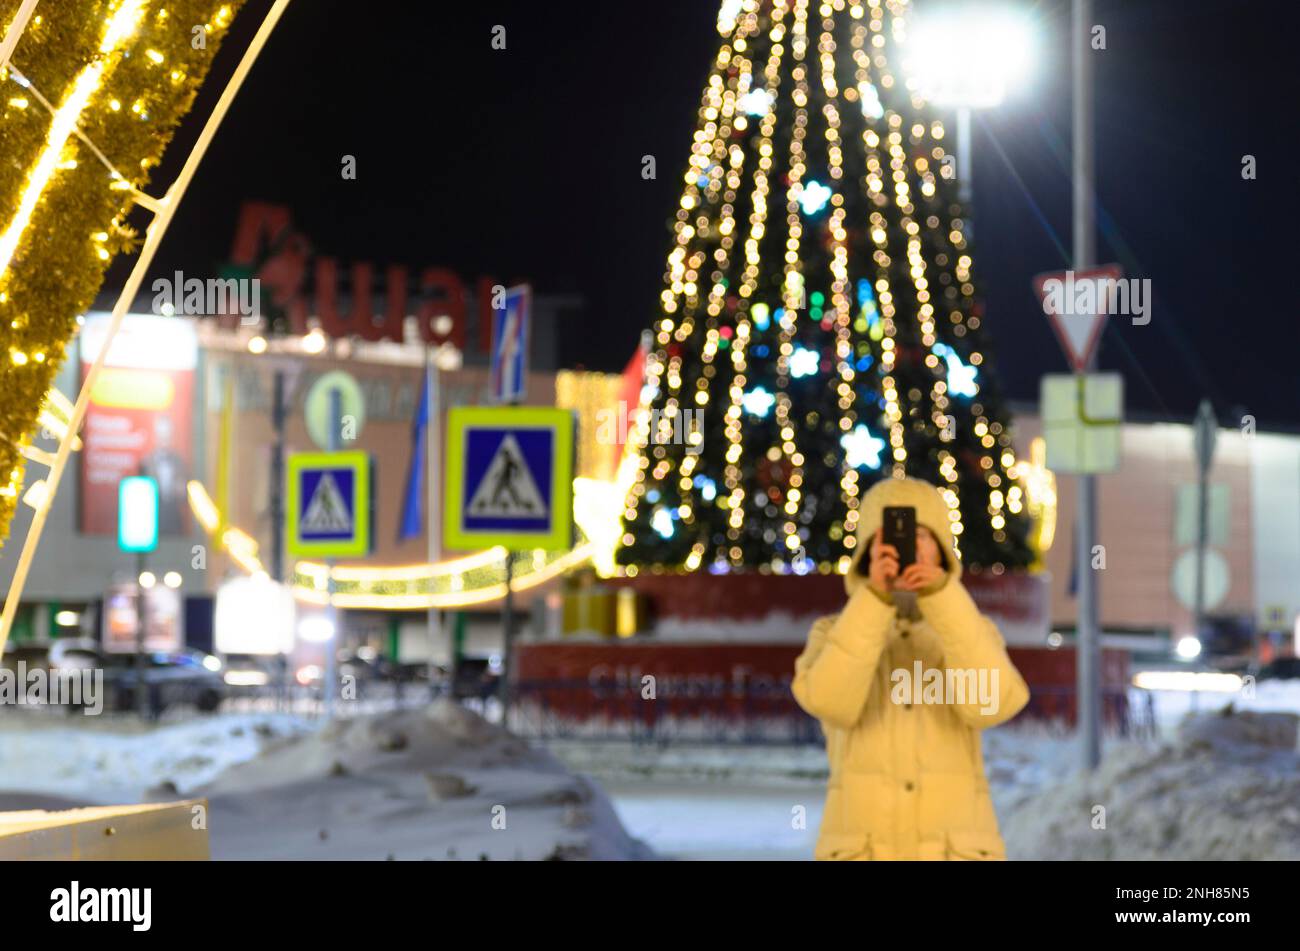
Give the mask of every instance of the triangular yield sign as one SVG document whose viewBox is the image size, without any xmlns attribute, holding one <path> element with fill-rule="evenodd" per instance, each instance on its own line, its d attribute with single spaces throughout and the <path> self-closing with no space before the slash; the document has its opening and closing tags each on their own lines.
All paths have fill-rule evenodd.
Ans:
<svg viewBox="0 0 1300 951">
<path fill-rule="evenodd" d="M 1108 265 L 1077 272 L 1065 271 L 1042 274 L 1034 278 L 1034 286 L 1045 313 L 1051 321 L 1067 359 L 1076 372 L 1085 372 L 1099 341 L 1107 319 L 1108 282 L 1121 280 L 1123 270 L 1117 265 Z"/>
<path fill-rule="evenodd" d="M 352 531 L 352 519 L 342 495 L 331 473 L 325 472 L 317 484 L 303 517 L 300 528 L 301 532 L 311 534 L 337 534 Z"/>
<path fill-rule="evenodd" d="M 470 499 L 468 509 L 469 514 L 476 517 L 547 518 L 548 507 L 533 478 L 514 434 L 507 433 L 498 447 L 482 478 Z"/>
</svg>

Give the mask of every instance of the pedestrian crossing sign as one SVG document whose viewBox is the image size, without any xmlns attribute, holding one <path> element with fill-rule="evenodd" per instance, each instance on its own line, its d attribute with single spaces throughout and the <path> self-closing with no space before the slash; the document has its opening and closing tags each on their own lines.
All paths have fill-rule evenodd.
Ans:
<svg viewBox="0 0 1300 951">
<path fill-rule="evenodd" d="M 356 557 L 368 554 L 371 546 L 371 458 L 362 451 L 317 453 L 292 453 L 287 458 L 287 546 L 290 554 L 300 557 Z"/>
<path fill-rule="evenodd" d="M 448 413 L 446 516 L 444 520 L 444 546 L 454 550 L 474 550 L 500 545 L 512 550 L 540 549 L 563 550 L 572 546 L 573 413 L 564 409 L 521 407 L 461 407 Z"/>
</svg>

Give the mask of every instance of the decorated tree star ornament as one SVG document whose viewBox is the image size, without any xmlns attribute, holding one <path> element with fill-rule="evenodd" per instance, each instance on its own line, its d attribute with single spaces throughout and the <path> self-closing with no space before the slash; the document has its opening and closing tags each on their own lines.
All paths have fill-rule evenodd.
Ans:
<svg viewBox="0 0 1300 951">
<path fill-rule="evenodd" d="M 796 348 L 789 358 L 790 372 L 791 376 L 798 378 L 811 376 L 817 373 L 819 368 L 821 357 L 818 352 L 801 346 Z"/>
<path fill-rule="evenodd" d="M 885 440 L 873 436 L 865 425 L 860 424 L 840 438 L 845 454 L 846 463 L 851 468 L 864 468 L 880 469 L 881 464 L 881 453 L 887 445 Z"/>
<path fill-rule="evenodd" d="M 775 401 L 775 396 L 762 387 L 757 387 L 743 395 L 742 404 L 746 412 L 757 417 L 765 417 L 770 413 Z"/>
<path fill-rule="evenodd" d="M 800 195 L 799 202 L 803 212 L 807 215 L 814 215 L 824 209 L 829 202 L 833 194 L 831 189 L 815 180 L 809 180 L 805 185 Z"/>
<path fill-rule="evenodd" d="M 948 392 L 955 396 L 974 397 L 978 392 L 977 377 L 978 371 L 977 367 L 965 365 L 958 354 L 950 347 L 944 344 L 936 344 L 933 348 L 933 352 L 945 360 L 948 370 Z"/>
<path fill-rule="evenodd" d="M 753 89 L 738 99 L 737 104 L 742 111 L 751 116 L 758 117 L 766 116 L 770 111 L 775 98 L 771 92 L 763 89 Z"/>
</svg>

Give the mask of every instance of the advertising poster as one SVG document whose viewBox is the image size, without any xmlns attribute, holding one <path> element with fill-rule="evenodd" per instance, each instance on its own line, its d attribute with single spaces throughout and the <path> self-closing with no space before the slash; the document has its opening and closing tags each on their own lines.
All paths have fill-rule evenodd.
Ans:
<svg viewBox="0 0 1300 951">
<path fill-rule="evenodd" d="M 179 591 L 160 585 L 144 591 L 145 628 L 144 633 L 144 647 L 146 651 L 172 652 L 181 650 L 184 645 L 183 600 Z M 103 648 L 110 653 L 132 653 L 136 651 L 138 632 L 138 587 L 131 583 L 113 585 L 106 594 L 103 636 Z"/>
<path fill-rule="evenodd" d="M 159 535 L 166 537 L 186 534 L 190 523 L 185 486 L 193 466 L 192 406 L 198 349 L 195 327 L 183 319 L 130 314 L 125 317 L 94 387 L 82 434 L 80 515 L 79 527 L 82 534 L 113 535 L 117 530 L 117 486 L 125 476 L 150 475 L 159 482 Z M 105 313 L 88 314 L 79 340 L 82 380 L 102 347 L 111 315 Z"/>
</svg>

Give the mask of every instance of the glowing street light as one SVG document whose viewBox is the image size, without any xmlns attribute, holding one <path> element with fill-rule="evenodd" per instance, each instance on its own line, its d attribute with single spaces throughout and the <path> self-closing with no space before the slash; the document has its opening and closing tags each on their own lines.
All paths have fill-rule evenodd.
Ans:
<svg viewBox="0 0 1300 951">
<path fill-rule="evenodd" d="M 335 634 L 335 624 L 329 616 L 324 614 L 315 614 L 303 618 L 299 621 L 298 628 L 299 637 L 304 641 L 314 643 L 326 643 L 333 639 Z"/>
<path fill-rule="evenodd" d="M 907 36 L 903 67 L 909 77 L 908 86 L 936 105 L 961 108 L 989 108 L 999 105 L 1005 97 L 1008 87 L 1027 78 L 1032 68 L 1034 43 L 1033 32 L 1025 18 L 1009 10 L 975 6 L 941 10 L 915 24 Z"/>
<path fill-rule="evenodd" d="M 957 175 L 960 201 L 970 202 L 971 156 L 970 114 L 973 109 L 994 107 L 1002 103 L 1011 85 L 1024 82 L 1032 72 L 1035 37 L 1027 19 L 1009 9 L 977 5 L 957 7 L 941 7 L 913 24 L 906 39 L 902 68 L 907 77 L 907 86 L 937 106 L 957 109 Z"/>
</svg>

